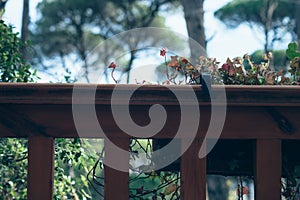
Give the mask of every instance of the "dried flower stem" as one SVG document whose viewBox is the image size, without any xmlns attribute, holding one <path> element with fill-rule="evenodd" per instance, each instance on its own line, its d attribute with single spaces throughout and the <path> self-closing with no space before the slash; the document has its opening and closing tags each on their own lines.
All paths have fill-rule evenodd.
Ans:
<svg viewBox="0 0 300 200">
<path fill-rule="evenodd" d="M 115 68 L 113 68 L 111 72 L 111 76 L 115 83 L 117 84 L 117 80 L 115 79 L 113 74 L 115 70 Z"/>
</svg>

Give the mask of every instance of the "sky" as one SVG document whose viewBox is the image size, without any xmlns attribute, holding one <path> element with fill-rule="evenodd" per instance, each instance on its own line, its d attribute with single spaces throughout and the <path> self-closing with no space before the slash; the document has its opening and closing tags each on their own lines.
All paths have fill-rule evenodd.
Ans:
<svg viewBox="0 0 300 200">
<path fill-rule="evenodd" d="M 226 61 L 227 57 L 232 58 L 239 56 L 242 56 L 247 53 L 250 54 L 259 49 L 263 49 L 264 40 L 263 35 L 259 30 L 253 30 L 249 28 L 246 24 L 242 25 L 235 29 L 229 29 L 220 21 L 213 16 L 214 11 L 218 9 L 226 4 L 232 0 L 205 0 L 204 6 L 205 16 L 204 23 L 206 30 L 206 37 L 209 38 L 213 36 L 212 40 L 210 40 L 207 46 L 207 53 L 208 57 L 212 57 L 217 58 L 218 61 L 222 62 Z M 3 17 L 4 20 L 14 25 L 17 31 L 20 30 L 21 25 L 22 11 L 22 6 L 23 0 L 9 0 L 6 6 L 6 11 Z M 166 21 L 166 25 L 171 29 L 179 33 L 187 36 L 187 33 L 185 21 L 182 10 L 180 10 L 173 14 L 168 14 Z M 36 4 L 42 0 L 30 0 L 30 16 L 32 21 L 37 20 Z M 280 46 L 274 46 L 275 49 L 285 49 L 289 41 L 283 41 Z"/>
</svg>

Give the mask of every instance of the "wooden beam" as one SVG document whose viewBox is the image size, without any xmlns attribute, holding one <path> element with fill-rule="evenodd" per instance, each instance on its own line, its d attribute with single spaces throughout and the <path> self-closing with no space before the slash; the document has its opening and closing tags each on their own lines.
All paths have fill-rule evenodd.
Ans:
<svg viewBox="0 0 300 200">
<path fill-rule="evenodd" d="M 201 159 L 198 158 L 200 148 L 202 144 L 203 139 L 196 138 L 185 153 L 182 155 L 181 160 L 181 199 L 184 200 L 205 200 L 206 198 L 206 157 Z"/>
<path fill-rule="evenodd" d="M 28 183 L 27 190 L 27 198 L 30 200 L 53 200 L 53 191 L 54 169 L 54 139 L 52 138 L 40 137 L 38 136 L 28 137 L 28 172 L 27 185 Z"/>
<path fill-rule="evenodd" d="M 280 200 L 281 198 L 281 168 L 282 162 L 281 153 L 282 155 L 281 148 L 281 140 L 273 139 L 275 140 L 263 140 L 261 139 L 256 141 L 256 161 L 255 184 L 255 199 L 258 200 L 267 200 L 265 199 Z"/>
<path fill-rule="evenodd" d="M 72 105 L 24 105 L 10 104 L 0 105 L 0 110 L 4 113 L 15 113 L 0 116 L 0 137 L 27 137 L 33 134 L 42 134 L 57 138 L 72 138 L 76 137 L 97 138 L 103 138 L 103 134 L 99 133 L 98 126 L 95 126 L 89 118 L 85 118 L 81 123 L 81 130 L 79 135 L 76 129 L 72 113 Z M 300 123 L 297 122 L 300 117 L 300 107 L 276 107 L 276 110 L 282 114 L 293 126 L 295 130 L 295 134 L 287 134 L 281 131 L 277 123 L 263 107 L 235 107 L 227 107 L 225 124 L 220 137 L 224 139 L 300 139 Z M 106 135 L 110 137 L 122 138 L 127 137 L 118 127 L 112 117 L 110 107 L 106 105 L 95 105 L 98 117 L 98 121 Z M 176 106 L 166 106 L 168 116 L 167 123 L 159 133 L 152 138 L 173 138 L 178 129 L 178 124 L 180 124 L 180 109 Z M 136 123 L 140 125 L 147 125 L 149 122 L 149 106 L 132 106 L 130 110 L 131 116 Z M 210 121 L 210 107 L 200 107 L 201 114 L 200 123 L 200 137 L 205 137 L 208 125 Z M 88 110 L 82 109 L 82 116 L 89 116 Z M 19 119 L 23 126 L 18 125 L 14 126 Z"/>
<path fill-rule="evenodd" d="M 129 200 L 129 139 L 119 138 L 112 138 L 109 140 L 119 147 L 128 152 L 125 157 L 120 157 L 120 155 L 109 143 L 106 138 L 104 145 L 105 151 L 104 174 L 104 200 Z M 120 166 L 124 166 L 123 167 L 127 168 L 126 172 L 115 169 Z M 107 166 L 105 163 L 107 162 L 114 166 Z"/>
</svg>

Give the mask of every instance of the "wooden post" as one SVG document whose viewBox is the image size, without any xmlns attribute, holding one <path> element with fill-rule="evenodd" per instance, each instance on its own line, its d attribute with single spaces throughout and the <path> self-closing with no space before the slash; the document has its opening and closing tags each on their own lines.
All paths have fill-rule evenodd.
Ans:
<svg viewBox="0 0 300 200">
<path fill-rule="evenodd" d="M 271 139 L 267 140 L 263 139 L 256 140 L 256 161 L 255 184 L 255 199 L 258 200 L 267 200 L 265 199 L 280 200 L 281 198 L 281 164 L 282 166 L 281 159 L 281 140 L 277 139 Z"/>
<path fill-rule="evenodd" d="M 206 158 L 201 159 L 200 160 L 198 156 L 200 148 L 202 144 L 203 139 L 195 138 L 193 142 L 185 153 L 182 155 L 181 160 L 181 199 L 184 200 L 205 200 L 206 198 Z"/>
<path fill-rule="evenodd" d="M 122 165 L 123 166 L 127 165 L 128 171 L 126 172 L 117 170 L 111 167 L 105 165 L 104 168 L 104 199 L 107 200 L 128 200 L 129 198 L 129 139 L 127 138 L 112 138 L 111 141 L 112 142 L 119 147 L 128 152 L 128 155 L 118 160 L 116 164 Z M 106 161 L 107 161 L 118 158 L 118 152 L 114 151 L 108 144 L 107 139 L 105 139 L 105 146 L 104 144 L 105 152 L 105 160 L 104 165 Z"/>
<path fill-rule="evenodd" d="M 49 138 L 37 136 L 33 136 L 28 138 L 28 172 L 27 185 L 28 183 L 27 190 L 27 199 L 30 200 L 53 200 L 53 191 L 54 169 L 54 138 Z"/>
</svg>

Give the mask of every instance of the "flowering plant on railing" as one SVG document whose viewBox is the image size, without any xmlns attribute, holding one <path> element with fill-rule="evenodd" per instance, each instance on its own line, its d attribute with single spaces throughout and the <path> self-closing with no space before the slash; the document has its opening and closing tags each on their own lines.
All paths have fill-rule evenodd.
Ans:
<svg viewBox="0 0 300 200">
<path fill-rule="evenodd" d="M 274 71 L 271 67 L 273 56 L 271 52 L 263 55 L 264 62 L 258 63 L 259 64 L 253 62 L 250 55 L 246 54 L 242 57 L 236 57 L 232 59 L 228 58 L 225 63 L 219 66 L 220 63 L 214 58 L 207 58 L 203 56 L 200 56 L 196 64 L 191 63 L 187 58 L 176 55 L 170 55 L 170 61 L 167 61 L 167 55 L 168 51 L 165 47 L 160 50 L 160 56 L 164 57 L 166 80 L 161 83 L 164 84 L 201 84 L 201 80 L 200 75 L 203 73 L 207 73 L 211 75 L 212 81 L 213 84 L 238 85 L 300 85 L 300 52 L 297 51 L 297 44 L 292 42 L 287 50 L 287 57 L 291 60 L 290 65 L 289 74 L 285 75 L 282 70 Z M 112 68 L 111 76 L 115 83 L 118 81 L 114 78 L 114 71 L 117 66 L 113 61 L 108 68 Z M 185 76 L 184 80 L 178 79 L 179 75 Z"/>
</svg>

